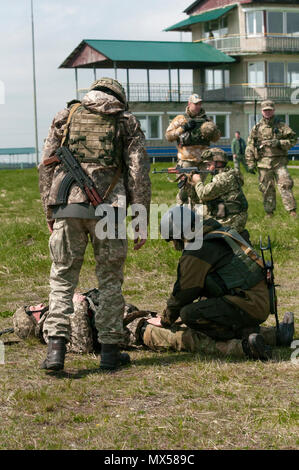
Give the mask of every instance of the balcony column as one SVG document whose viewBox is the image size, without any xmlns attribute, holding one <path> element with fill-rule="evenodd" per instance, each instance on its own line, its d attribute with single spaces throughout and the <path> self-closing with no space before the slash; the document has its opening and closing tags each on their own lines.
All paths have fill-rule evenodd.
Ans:
<svg viewBox="0 0 299 470">
<path fill-rule="evenodd" d="M 147 81 L 148 97 L 148 102 L 152 101 L 151 100 L 150 91 L 150 73 L 148 68 L 147 71 Z"/>
<path fill-rule="evenodd" d="M 180 89 L 181 86 L 180 81 L 180 69 L 177 70 L 177 74 L 178 90 L 178 102 L 180 102 L 181 101 L 180 96 L 181 96 Z"/>
<path fill-rule="evenodd" d="M 93 70 L 94 74 L 94 80 L 95 82 L 97 78 L 96 77 L 96 69 L 94 66 Z"/>
<path fill-rule="evenodd" d="M 78 72 L 76 67 L 75 70 L 75 79 L 76 95 L 76 99 L 78 99 Z"/>
<path fill-rule="evenodd" d="M 117 81 L 117 63 L 116 62 L 112 63 L 114 64 L 114 72 L 115 78 Z"/>
<path fill-rule="evenodd" d="M 171 69 L 170 64 L 168 69 L 169 75 L 169 99 L 171 103 L 172 101 L 172 89 L 171 74 Z"/>
<path fill-rule="evenodd" d="M 129 74 L 129 70 L 128 67 L 126 71 L 127 73 L 127 100 L 129 103 L 130 97 L 130 87 Z"/>
</svg>

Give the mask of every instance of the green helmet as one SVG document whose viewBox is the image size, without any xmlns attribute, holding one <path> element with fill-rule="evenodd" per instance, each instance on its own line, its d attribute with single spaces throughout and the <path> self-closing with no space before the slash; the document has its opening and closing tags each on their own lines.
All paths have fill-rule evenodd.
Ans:
<svg viewBox="0 0 299 470">
<path fill-rule="evenodd" d="M 111 90 L 122 102 L 126 104 L 127 100 L 126 99 L 126 95 L 125 91 L 123 87 L 117 80 L 110 78 L 106 77 L 102 77 L 102 78 L 93 82 L 89 89 L 89 91 L 100 89 L 106 89 L 104 88 Z"/>
<path fill-rule="evenodd" d="M 214 147 L 216 148 L 211 148 L 204 151 L 201 156 L 204 162 L 218 161 L 226 163 L 228 162 L 228 158 L 226 153 L 220 148 Z"/>
</svg>

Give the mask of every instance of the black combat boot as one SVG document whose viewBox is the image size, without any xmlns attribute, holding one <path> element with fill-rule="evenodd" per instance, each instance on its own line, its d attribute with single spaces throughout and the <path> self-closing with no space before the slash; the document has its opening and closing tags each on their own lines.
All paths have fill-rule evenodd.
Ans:
<svg viewBox="0 0 299 470">
<path fill-rule="evenodd" d="M 47 354 L 46 358 L 41 365 L 41 369 L 51 370 L 56 371 L 62 370 L 64 367 L 64 362 L 66 351 L 66 343 L 65 338 L 61 337 L 49 337 L 48 348 Z"/>
<path fill-rule="evenodd" d="M 256 333 L 252 333 L 246 338 L 242 340 L 242 347 L 245 354 L 249 359 L 265 361 L 271 359 L 272 355 L 272 351 L 270 347 L 266 344 L 262 335 Z"/>
<path fill-rule="evenodd" d="M 283 346 L 287 347 L 291 345 L 291 343 L 293 340 L 295 330 L 294 323 L 294 314 L 291 312 L 286 312 L 283 319 L 283 322 L 279 323 L 279 330 L 277 336 L 277 345 L 279 346 Z"/>
<path fill-rule="evenodd" d="M 130 363 L 130 358 L 129 354 L 125 353 L 120 353 L 118 344 L 101 344 L 101 355 L 100 370 L 105 371 L 114 371 L 119 367 Z"/>
</svg>

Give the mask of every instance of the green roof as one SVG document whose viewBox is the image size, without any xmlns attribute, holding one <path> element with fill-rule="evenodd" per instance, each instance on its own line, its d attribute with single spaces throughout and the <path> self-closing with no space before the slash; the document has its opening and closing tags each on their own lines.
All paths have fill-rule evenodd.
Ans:
<svg viewBox="0 0 299 470">
<path fill-rule="evenodd" d="M 210 64 L 231 63 L 236 60 L 209 45 L 203 43 L 187 42 L 163 41 L 90 40 L 82 40 L 79 45 L 60 66 L 60 68 L 113 68 L 114 64 L 121 68 L 145 68 L 158 69 L 167 68 L 171 66 L 175 68 L 195 68 L 200 64 Z"/>
<path fill-rule="evenodd" d="M 29 148 L 25 147 L 27 148 L 4 148 L 0 149 L 0 155 L 18 155 L 33 154 L 36 152 L 35 148 L 31 147 Z"/>
<path fill-rule="evenodd" d="M 209 11 L 196 15 L 191 16 L 187 19 L 167 28 L 163 31 L 191 31 L 190 26 L 197 23 L 206 22 L 218 19 L 232 9 L 235 8 L 236 4 L 225 7 Z"/>
</svg>

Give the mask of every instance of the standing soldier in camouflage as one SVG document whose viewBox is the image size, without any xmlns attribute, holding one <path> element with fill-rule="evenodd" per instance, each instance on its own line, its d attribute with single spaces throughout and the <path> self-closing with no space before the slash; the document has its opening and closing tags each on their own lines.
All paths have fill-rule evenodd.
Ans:
<svg viewBox="0 0 299 470">
<path fill-rule="evenodd" d="M 248 216 L 248 203 L 242 189 L 244 182 L 242 175 L 237 169 L 226 168 L 228 158 L 225 152 L 219 148 L 211 148 L 203 152 L 202 157 L 206 169 L 215 173 L 210 183 L 204 184 L 201 180 L 200 175 L 196 174 L 192 175 L 191 183 L 193 184 L 197 199 L 197 203 L 205 204 L 207 207 L 207 216 L 216 219 L 222 226 L 229 226 L 238 232 L 249 242 L 249 235 L 245 227 Z"/>
<path fill-rule="evenodd" d="M 276 207 L 276 197 L 275 184 L 276 182 L 281 195 L 284 206 L 291 216 L 296 217 L 296 202 L 292 193 L 293 181 L 287 169 L 288 157 L 288 150 L 295 145 L 297 140 L 295 132 L 288 126 L 275 117 L 275 106 L 273 101 L 265 101 L 261 103 L 261 108 L 263 117 L 252 129 L 248 139 L 246 150 L 246 160 L 250 172 L 254 173 L 257 165 L 259 176 L 259 188 L 263 195 L 264 208 L 268 217 L 272 217 Z"/>
<path fill-rule="evenodd" d="M 146 152 L 144 135 L 136 118 L 129 112 L 124 89 L 118 81 L 108 78 L 103 78 L 94 82 L 81 102 L 71 102 L 68 107 L 55 116 L 45 143 L 42 162 L 39 167 L 41 196 L 51 234 L 49 244 L 52 261 L 50 280 L 49 314 L 45 322 L 44 330 L 49 339 L 47 356 L 42 365 L 43 369 L 58 370 L 63 369 L 67 342 L 70 337 L 70 316 L 73 312 L 73 298 L 89 237 L 92 244 L 96 263 L 96 273 L 99 283 L 98 307 L 95 322 L 98 332 L 98 341 L 102 344 L 100 369 L 113 370 L 123 363 L 129 361 L 129 356 L 120 353 L 118 344 L 123 341 L 123 323 L 124 301 L 122 293 L 123 268 L 127 253 L 127 240 L 119 238 L 111 239 L 99 239 L 96 235 L 96 226 L 99 220 L 85 193 L 75 183 L 71 186 L 66 205 L 58 204 L 57 197 L 61 181 L 66 176 L 61 164 L 53 164 L 52 157 L 61 145 L 68 147 L 92 181 L 105 203 L 111 205 L 117 215 L 119 207 L 125 209 L 128 204 L 142 204 L 149 214 L 151 191 L 149 172 L 150 166 Z M 140 249 L 146 241 L 147 234 L 140 231 L 134 243 L 134 250 Z"/>
<path fill-rule="evenodd" d="M 200 170 L 203 168 L 201 155 L 203 151 L 209 147 L 210 143 L 218 141 L 220 137 L 220 131 L 210 118 L 208 118 L 202 106 L 202 99 L 196 94 L 192 94 L 189 99 L 185 114 L 176 116 L 172 121 L 166 131 L 166 139 L 170 142 L 177 142 L 178 148 L 177 158 L 179 167 L 185 168 L 197 166 Z M 183 188 L 179 193 L 177 199 L 178 203 L 184 203 L 188 201 L 188 196 L 186 192 Z M 201 175 L 202 182 L 206 176 Z"/>
</svg>

